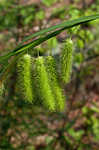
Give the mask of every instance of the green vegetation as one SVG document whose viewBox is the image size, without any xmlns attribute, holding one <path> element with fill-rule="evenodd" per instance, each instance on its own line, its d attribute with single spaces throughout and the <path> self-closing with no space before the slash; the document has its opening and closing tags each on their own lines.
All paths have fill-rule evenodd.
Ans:
<svg viewBox="0 0 99 150">
<path fill-rule="evenodd" d="M 73 52 L 73 43 L 71 39 L 67 39 L 65 43 L 63 50 L 62 48 L 61 61 L 61 71 L 62 73 L 61 74 L 63 82 L 68 83 L 70 80 L 70 75 L 72 70 L 72 66 Z"/>
<path fill-rule="evenodd" d="M 34 94 L 32 88 L 32 86 L 31 75 L 32 77 L 31 72 L 31 66 L 32 68 L 31 63 L 32 65 L 31 60 L 31 56 L 27 54 L 23 56 L 18 60 L 16 61 L 18 61 L 17 64 L 17 70 L 18 74 L 17 83 L 17 90 L 21 91 L 20 92 L 20 94 L 22 94 L 24 99 L 27 101 L 29 101 L 31 103 L 33 100 L 34 99 L 33 94 Z"/>
<path fill-rule="evenodd" d="M 99 96 L 99 64 L 98 66 L 99 58 L 99 2 L 98 0 L 90 2 L 77 0 L 66 2 L 66 3 L 62 0 L 44 0 L 33 3 L 32 0 L 24 1 L 0 0 L 0 150 L 79 150 L 99 150 L 99 102 L 98 104 Z"/>
</svg>

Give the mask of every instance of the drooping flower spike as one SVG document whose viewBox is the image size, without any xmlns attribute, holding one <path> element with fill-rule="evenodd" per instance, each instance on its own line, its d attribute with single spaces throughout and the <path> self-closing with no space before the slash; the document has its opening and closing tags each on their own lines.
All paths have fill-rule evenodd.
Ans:
<svg viewBox="0 0 99 150">
<path fill-rule="evenodd" d="M 71 73 L 72 69 L 72 65 L 73 51 L 73 43 L 71 39 L 67 39 L 65 42 L 64 46 L 61 53 L 61 76 L 62 80 L 64 83 L 68 83 L 70 80 Z"/>
<path fill-rule="evenodd" d="M 59 84 L 57 75 L 56 66 L 55 59 L 51 56 L 47 56 L 45 60 L 46 69 L 48 74 L 48 77 L 50 84 L 54 97 L 55 101 L 55 105 L 57 105 L 55 107 L 57 111 L 63 111 L 65 107 L 65 98 L 63 94 L 63 92 Z"/>
<path fill-rule="evenodd" d="M 24 55 L 18 60 L 17 67 L 18 76 L 17 81 L 17 85 L 19 89 L 20 94 L 22 94 L 23 99 L 25 99 L 27 101 L 32 103 L 34 99 L 32 88 L 31 79 L 31 56 L 27 54 Z"/>
<path fill-rule="evenodd" d="M 4 85 L 1 81 L 0 83 L 0 94 L 1 98 L 4 92 L 4 88 L 5 90 Z"/>
<path fill-rule="evenodd" d="M 46 69 L 44 62 L 44 57 L 38 57 L 37 59 L 36 57 L 35 64 L 35 75 L 36 79 L 37 87 L 36 86 L 39 96 L 41 97 L 43 105 L 48 109 L 51 111 L 55 111 L 55 103 L 54 98 L 51 87 L 49 83 L 48 75 Z"/>
</svg>

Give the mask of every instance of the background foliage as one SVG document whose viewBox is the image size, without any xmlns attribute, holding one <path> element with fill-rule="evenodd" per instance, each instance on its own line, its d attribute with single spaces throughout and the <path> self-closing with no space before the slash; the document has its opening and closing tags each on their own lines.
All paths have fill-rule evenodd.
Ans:
<svg viewBox="0 0 99 150">
<path fill-rule="evenodd" d="M 99 103 L 99 64 L 98 66 L 99 58 L 99 40 L 98 36 L 99 26 L 99 20 L 91 22 L 70 29 L 60 34 L 60 35 L 49 40 L 35 49 L 40 51 L 40 55 L 47 55 L 49 49 L 53 49 L 53 54 L 58 62 L 63 41 L 70 35 L 71 35 L 74 42 L 75 51 L 74 58 L 73 71 L 71 80 L 70 84 L 65 86 L 64 91 L 66 93 L 67 105 L 65 112 L 61 113 L 53 113 L 46 111 L 43 109 L 35 106 L 35 107 L 25 102 L 17 96 L 15 87 L 16 73 L 14 72 L 5 86 L 6 92 L 4 96 L 6 98 L 0 97 L 0 150 L 33 150 L 37 149 L 42 150 L 53 150 L 51 149 L 60 150 L 88 150 L 92 149 L 97 150 L 99 149 L 99 109 L 98 111 Z M 97 0 L 95 2 L 82 0 L 82 1 L 77 0 L 73 1 L 57 0 L 51 1 L 53 0 L 45 1 L 47 0 L 38 1 L 40 0 L 34 1 L 30 0 L 26 1 L 0 0 L 0 56 L 8 52 L 12 49 L 16 47 L 19 42 L 26 36 L 39 30 L 49 26 L 53 25 L 70 18 L 74 19 L 84 15 L 93 15 L 99 11 L 99 1 Z M 31 50 L 31 54 L 33 53 Z"/>
</svg>

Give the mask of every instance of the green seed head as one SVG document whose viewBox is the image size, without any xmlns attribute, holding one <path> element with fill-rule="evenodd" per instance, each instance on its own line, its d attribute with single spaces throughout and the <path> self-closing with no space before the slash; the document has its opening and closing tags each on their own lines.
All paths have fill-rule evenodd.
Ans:
<svg viewBox="0 0 99 150">
<path fill-rule="evenodd" d="M 4 91 L 5 87 L 4 89 L 4 84 L 2 83 L 0 83 L 0 96 L 3 96 Z"/>
<path fill-rule="evenodd" d="M 65 43 L 63 50 L 62 48 L 61 59 L 61 74 L 63 82 L 68 83 L 70 81 L 70 77 L 72 69 L 72 63 L 73 49 L 73 43 L 71 39 L 67 39 Z"/>
<path fill-rule="evenodd" d="M 31 80 L 31 56 L 27 54 L 23 55 L 18 61 L 17 66 L 18 77 L 17 81 L 18 79 L 18 87 L 20 91 L 20 95 L 21 93 L 23 97 L 26 101 L 31 102 L 33 101 L 33 94 Z"/>
<path fill-rule="evenodd" d="M 47 58 L 46 56 L 45 65 L 46 63 L 46 68 L 48 75 L 49 82 L 54 96 L 56 108 L 57 111 L 63 111 L 65 106 L 65 99 L 61 88 L 59 84 L 57 75 L 56 66 L 55 60 L 52 56 L 48 56 Z"/>
<path fill-rule="evenodd" d="M 39 96 L 41 97 L 43 105 L 51 111 L 55 111 L 55 105 L 54 96 L 53 96 L 51 88 L 49 82 L 48 75 L 46 71 L 46 68 L 44 62 L 44 57 L 38 57 L 35 62 L 35 68 L 36 76 L 35 74 L 36 78 L 36 84 L 37 82 L 36 86 L 37 85 L 36 89 L 37 88 Z"/>
</svg>

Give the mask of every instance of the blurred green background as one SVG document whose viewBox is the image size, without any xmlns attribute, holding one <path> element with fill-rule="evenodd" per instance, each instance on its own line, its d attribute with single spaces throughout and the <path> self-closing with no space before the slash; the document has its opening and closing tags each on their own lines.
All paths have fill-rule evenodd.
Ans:
<svg viewBox="0 0 99 150">
<path fill-rule="evenodd" d="M 64 87 L 64 91 L 66 95 L 66 102 L 67 106 L 65 112 L 61 113 L 52 113 L 45 110 L 44 109 L 27 103 L 23 100 L 19 98 L 15 91 L 15 82 L 16 76 L 15 71 L 5 86 L 6 91 L 3 97 L 0 97 L 0 150 L 99 150 L 99 20 L 87 23 L 68 30 L 62 33 L 58 36 L 51 39 L 37 47 L 42 55 L 50 49 L 53 49 L 53 54 L 58 61 L 63 41 L 71 34 L 73 40 L 75 49 L 74 58 L 72 77 L 70 83 Z M 43 0 L 0 0 L 0 55 L 4 54 L 16 47 L 21 40 L 25 37 L 40 30 L 70 19 L 74 19 L 82 16 L 91 15 L 95 14 L 99 12 L 99 0 Z"/>
</svg>

